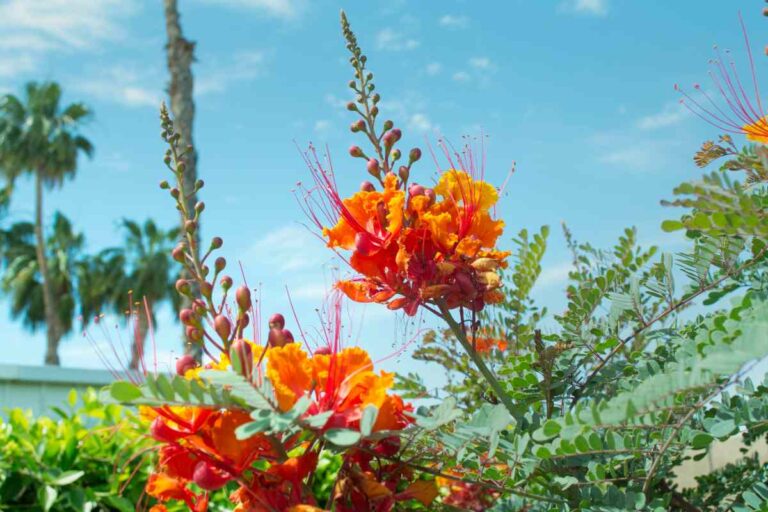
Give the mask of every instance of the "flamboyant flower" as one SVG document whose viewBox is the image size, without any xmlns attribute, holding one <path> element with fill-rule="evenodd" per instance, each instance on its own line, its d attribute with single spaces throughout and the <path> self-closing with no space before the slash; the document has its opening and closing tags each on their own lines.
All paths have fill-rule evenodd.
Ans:
<svg viewBox="0 0 768 512">
<path fill-rule="evenodd" d="M 508 253 L 496 250 L 496 243 L 503 230 L 503 221 L 494 218 L 493 209 L 499 197 L 498 191 L 483 180 L 482 163 L 479 168 L 469 146 L 453 161 L 447 148 L 443 146 L 451 167 L 442 173 L 433 189 L 413 183 L 405 190 L 407 183 L 390 172 L 382 180 L 382 191 L 366 181 L 359 191 L 344 199 L 338 191 L 332 166 L 321 163 L 313 147 L 304 155 L 315 185 L 310 189 L 303 189 L 302 198 L 306 214 L 321 232 L 331 249 L 349 251 L 348 263 L 359 275 L 337 283 L 337 288 L 354 301 L 386 303 L 390 309 L 401 309 L 413 316 L 422 304 L 444 304 L 447 308 L 465 307 L 475 311 L 501 300 L 498 269 L 505 266 Z"/>
<path fill-rule="evenodd" d="M 711 69 L 708 73 L 716 90 L 724 101 L 719 103 L 703 88 L 698 84 L 693 87 L 698 93 L 699 98 L 690 95 L 677 85 L 675 87 L 682 95 L 681 103 L 693 113 L 724 132 L 744 135 L 749 140 L 768 145 L 768 117 L 763 107 L 750 44 L 744 23 L 740 15 L 740 21 L 748 58 L 751 77 L 750 83 L 744 83 L 739 76 L 735 63 L 728 51 L 722 52 L 716 48 L 716 58 L 710 61 Z"/>
</svg>

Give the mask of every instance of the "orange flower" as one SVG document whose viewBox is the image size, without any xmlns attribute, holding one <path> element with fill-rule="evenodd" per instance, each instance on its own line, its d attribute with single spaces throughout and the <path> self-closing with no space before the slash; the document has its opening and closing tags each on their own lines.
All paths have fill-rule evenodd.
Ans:
<svg viewBox="0 0 768 512">
<path fill-rule="evenodd" d="M 450 308 L 465 307 L 477 311 L 500 300 L 497 290 L 501 284 L 496 270 L 505 266 L 508 253 L 496 250 L 496 244 L 503 231 L 504 222 L 493 217 L 492 210 L 499 197 L 497 190 L 477 176 L 471 155 L 459 162 L 466 170 L 451 167 L 441 175 L 433 190 L 412 183 L 406 195 L 405 184 L 391 172 L 383 177 L 381 192 L 369 184 L 348 198 L 342 199 L 336 188 L 333 171 L 324 169 L 317 159 L 308 161 L 314 180 L 324 195 L 318 198 L 308 190 L 305 195 L 305 210 L 327 240 L 329 247 L 351 251 L 348 263 L 359 274 L 352 279 L 340 281 L 336 287 L 354 301 L 386 303 L 390 309 L 402 309 L 409 315 L 414 315 L 422 303 L 445 304 Z M 493 260 L 494 269 L 476 269 L 473 265 L 478 259 Z M 321 221 L 315 210 L 324 214 L 326 219 Z M 332 223 L 333 227 L 325 227 L 325 222 Z"/>
<path fill-rule="evenodd" d="M 274 387 L 277 401 L 281 410 L 286 411 L 290 410 L 299 398 L 309 390 L 312 380 L 312 366 L 307 355 L 298 343 L 289 343 L 282 347 L 275 347 L 268 351 L 267 370 L 267 376 Z"/>
</svg>

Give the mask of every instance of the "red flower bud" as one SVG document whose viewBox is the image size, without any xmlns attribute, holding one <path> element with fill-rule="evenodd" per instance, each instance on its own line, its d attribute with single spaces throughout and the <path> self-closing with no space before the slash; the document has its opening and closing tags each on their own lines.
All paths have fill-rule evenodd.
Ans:
<svg viewBox="0 0 768 512">
<path fill-rule="evenodd" d="M 205 461 L 199 461 L 195 467 L 193 474 L 193 481 L 202 489 L 208 491 L 214 491 L 223 487 L 230 479 L 225 473 L 215 468 Z"/>
<path fill-rule="evenodd" d="M 211 297 L 213 291 L 213 287 L 212 283 L 206 281 L 201 284 L 201 292 L 203 296 L 207 297 Z"/>
<path fill-rule="evenodd" d="M 173 259 L 178 262 L 183 263 L 185 258 L 184 247 L 184 246 L 180 244 L 174 248 L 171 253 Z"/>
<path fill-rule="evenodd" d="M 247 314 L 242 314 L 238 319 L 240 328 L 246 328 L 249 324 L 249 315 Z"/>
<path fill-rule="evenodd" d="M 291 331 L 287 329 L 282 329 L 282 334 L 287 343 L 293 343 L 295 340 L 293 335 Z"/>
<path fill-rule="evenodd" d="M 370 158 L 372 159 L 369 159 L 366 167 L 368 172 L 372 175 L 377 177 L 380 173 L 379 161 L 374 158 Z"/>
<path fill-rule="evenodd" d="M 181 376 L 184 376 L 187 371 L 196 367 L 197 366 L 197 362 L 192 355 L 186 354 L 176 360 L 176 373 Z"/>
<path fill-rule="evenodd" d="M 242 339 L 239 339 L 234 341 L 230 347 L 230 358 L 235 366 L 235 370 L 239 373 L 247 377 L 250 377 L 253 364 L 253 353 L 251 345 L 246 341 Z"/>
<path fill-rule="evenodd" d="M 226 266 L 226 259 L 223 257 L 217 257 L 215 261 L 214 267 L 215 267 L 216 272 L 221 272 Z"/>
<path fill-rule="evenodd" d="M 400 166 L 398 170 L 398 174 L 400 178 L 400 179 L 403 183 L 407 182 L 407 181 L 409 177 L 409 171 L 408 167 L 404 166 Z"/>
<path fill-rule="evenodd" d="M 195 325 L 197 320 L 192 309 L 184 308 L 179 313 L 179 319 L 183 325 Z"/>
<path fill-rule="evenodd" d="M 375 186 L 369 181 L 363 181 L 360 186 L 360 190 L 363 191 L 367 192 L 371 192 L 375 191 Z"/>
<path fill-rule="evenodd" d="M 184 224 L 184 228 L 187 233 L 192 233 L 196 230 L 197 226 L 196 222 L 192 220 L 186 220 Z"/>
<path fill-rule="evenodd" d="M 214 237 L 211 243 L 211 247 L 215 249 L 221 248 L 223 245 L 223 239 L 220 237 Z"/>
<path fill-rule="evenodd" d="M 347 110 L 352 111 L 356 111 L 357 109 L 357 107 L 354 102 L 348 102 L 346 106 Z"/>
<path fill-rule="evenodd" d="M 276 328 L 283 329 L 285 325 L 285 319 L 283 315 L 279 313 L 274 313 L 269 319 L 268 324 L 270 328 Z"/>
<path fill-rule="evenodd" d="M 229 339 L 231 332 L 232 327 L 231 323 L 227 317 L 220 314 L 215 317 L 214 324 L 214 328 L 217 333 L 221 339 L 225 340 Z"/>
<path fill-rule="evenodd" d="M 417 196 L 424 195 L 425 193 L 425 189 L 423 186 L 416 183 L 414 183 L 409 186 L 409 195 L 413 197 L 413 196 Z"/>
<path fill-rule="evenodd" d="M 233 279 L 229 276 L 223 276 L 220 281 L 222 288 L 226 291 L 231 288 L 233 284 Z"/>
<path fill-rule="evenodd" d="M 395 141 L 397 141 L 401 139 L 402 133 L 400 129 L 396 128 L 393 128 L 390 133 L 392 133 L 393 136 Z"/>
<path fill-rule="evenodd" d="M 236 301 L 240 310 L 245 311 L 250 310 L 252 304 L 251 301 L 251 294 L 249 289 L 245 285 L 241 285 L 236 291 Z"/>
<path fill-rule="evenodd" d="M 353 157 L 364 157 L 362 149 L 358 146 L 352 145 L 349 150 L 349 154 Z"/>
<path fill-rule="evenodd" d="M 203 336 L 202 331 L 197 328 L 193 326 L 187 326 L 185 330 L 186 335 L 188 339 L 192 342 L 197 343 L 201 341 Z"/>
<path fill-rule="evenodd" d="M 410 150 L 409 155 L 409 162 L 415 162 L 419 160 L 421 158 L 422 154 L 420 149 L 418 148 L 414 148 Z"/>
</svg>

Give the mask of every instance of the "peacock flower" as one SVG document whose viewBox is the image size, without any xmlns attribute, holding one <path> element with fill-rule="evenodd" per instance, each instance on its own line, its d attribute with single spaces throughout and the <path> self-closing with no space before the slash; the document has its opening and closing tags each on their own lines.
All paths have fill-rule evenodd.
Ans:
<svg viewBox="0 0 768 512">
<path fill-rule="evenodd" d="M 447 148 L 443 146 L 452 166 L 441 174 L 433 189 L 413 183 L 405 191 L 406 183 L 390 172 L 381 181 L 382 191 L 368 182 L 349 198 L 341 198 L 332 166 L 322 164 L 313 147 L 304 155 L 315 185 L 311 189 L 303 188 L 301 198 L 305 212 L 318 229 L 330 249 L 348 251 L 348 263 L 357 275 L 337 283 L 336 287 L 353 301 L 384 303 L 392 310 L 402 309 L 409 315 L 415 315 L 420 305 L 443 304 L 449 308 L 465 307 L 475 311 L 501 300 L 499 269 L 505 267 L 509 253 L 497 250 L 496 245 L 504 226 L 503 221 L 494 218 L 494 208 L 499 198 L 499 192 L 484 180 L 469 145 L 454 165 Z"/>
<path fill-rule="evenodd" d="M 763 107 L 750 43 L 743 20 L 740 15 L 740 21 L 748 58 L 751 77 L 751 83 L 743 83 L 739 75 L 734 61 L 729 52 L 722 52 L 715 47 L 716 58 L 710 61 L 711 68 L 709 72 L 714 88 L 724 101 L 719 103 L 698 84 L 693 87 L 698 93 L 698 99 L 690 95 L 676 84 L 675 88 L 683 97 L 680 101 L 690 111 L 710 124 L 727 133 L 744 135 L 748 140 L 768 145 L 768 117 Z"/>
</svg>

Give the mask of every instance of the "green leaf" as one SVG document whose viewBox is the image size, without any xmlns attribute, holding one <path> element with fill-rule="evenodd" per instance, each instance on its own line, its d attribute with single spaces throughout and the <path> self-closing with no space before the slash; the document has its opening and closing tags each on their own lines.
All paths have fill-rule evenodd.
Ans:
<svg viewBox="0 0 768 512">
<path fill-rule="evenodd" d="M 323 434 L 326 440 L 339 447 L 348 447 L 357 444 L 361 438 L 360 432 L 348 429 L 335 428 L 337 429 L 330 429 Z"/>
<path fill-rule="evenodd" d="M 128 403 L 143 396 L 141 389 L 137 386 L 129 382 L 123 381 L 115 381 L 110 386 L 110 395 L 116 400 L 120 402 Z"/>
<path fill-rule="evenodd" d="M 553 420 L 548 420 L 542 427 L 543 434 L 547 437 L 550 438 L 557 436 L 561 430 L 561 425 L 557 422 Z"/>
<path fill-rule="evenodd" d="M 694 449 L 703 449 L 708 447 L 714 439 L 712 435 L 704 432 L 699 432 L 694 435 L 691 441 L 691 447 Z"/>
<path fill-rule="evenodd" d="M 360 421 L 360 430 L 361 434 L 365 437 L 369 436 L 372 432 L 378 413 L 378 409 L 373 405 L 367 405 L 363 411 Z"/>
<path fill-rule="evenodd" d="M 55 478 L 51 479 L 50 484 L 58 486 L 64 486 L 73 483 L 82 477 L 85 473 L 84 471 L 70 470 L 62 473 Z"/>
<path fill-rule="evenodd" d="M 163 374 L 159 374 L 156 378 L 156 384 L 160 397 L 168 401 L 173 401 L 175 398 L 175 392 L 170 382 L 167 377 Z"/>
<path fill-rule="evenodd" d="M 310 416 L 304 419 L 304 423 L 308 425 L 311 428 L 322 428 L 327 422 L 331 415 L 332 416 L 334 412 L 333 410 L 329 410 L 312 416 Z"/>
<path fill-rule="evenodd" d="M 712 436 L 718 438 L 724 437 L 729 435 L 736 429 L 736 425 L 733 419 L 729 419 L 714 423 L 707 429 Z"/>
<path fill-rule="evenodd" d="M 680 230 L 684 228 L 684 226 L 682 222 L 671 220 L 664 220 L 661 225 L 662 230 L 666 232 L 671 232 Z"/>
<path fill-rule="evenodd" d="M 38 490 L 38 501 L 42 508 L 44 512 L 50 511 L 54 504 L 58 496 L 58 491 L 53 487 L 47 485 Z"/>
</svg>

